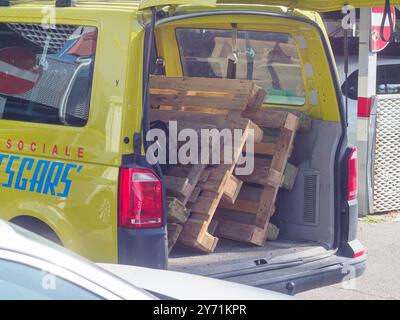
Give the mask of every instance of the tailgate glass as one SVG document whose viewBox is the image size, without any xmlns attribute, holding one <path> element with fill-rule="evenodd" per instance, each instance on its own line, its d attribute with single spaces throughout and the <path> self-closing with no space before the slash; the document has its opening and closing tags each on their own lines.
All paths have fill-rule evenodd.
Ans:
<svg viewBox="0 0 400 320">
<path fill-rule="evenodd" d="M 305 90 L 301 63 L 298 54 L 297 47 L 290 34 L 274 32 L 246 31 L 238 31 L 236 44 L 237 46 L 236 79 L 255 80 L 258 85 L 266 90 L 265 103 L 301 106 L 305 104 Z M 233 53 L 232 30 L 202 29 L 186 29 L 177 29 L 177 38 L 179 46 L 184 76 L 195 77 L 225 78 L 227 73 L 229 56 Z"/>
</svg>

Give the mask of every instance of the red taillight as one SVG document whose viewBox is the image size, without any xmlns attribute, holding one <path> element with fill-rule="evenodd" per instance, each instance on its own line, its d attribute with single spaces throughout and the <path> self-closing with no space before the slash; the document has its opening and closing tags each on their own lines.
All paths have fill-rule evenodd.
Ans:
<svg viewBox="0 0 400 320">
<path fill-rule="evenodd" d="M 162 206 L 162 187 L 160 179 L 150 170 L 144 169 L 122 168 L 120 169 L 119 184 L 119 226 L 125 228 L 136 228 L 140 229 L 145 228 L 156 228 L 162 226 L 163 209 Z"/>
<path fill-rule="evenodd" d="M 357 184 L 357 149 L 353 148 L 350 153 L 349 155 L 348 162 L 348 201 L 353 200 L 357 198 L 358 189 Z"/>
<path fill-rule="evenodd" d="M 362 251 L 356 252 L 354 253 L 352 258 L 357 258 L 362 256 L 367 252 L 364 250 L 360 250 Z"/>
</svg>

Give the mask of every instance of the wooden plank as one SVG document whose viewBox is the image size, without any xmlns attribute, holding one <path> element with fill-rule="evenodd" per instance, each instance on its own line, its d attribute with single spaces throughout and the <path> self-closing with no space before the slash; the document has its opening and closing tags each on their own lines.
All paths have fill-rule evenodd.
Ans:
<svg viewBox="0 0 400 320">
<path fill-rule="evenodd" d="M 281 185 L 283 173 L 273 169 L 271 166 L 272 161 L 269 159 L 264 159 L 255 157 L 254 160 L 254 170 L 250 175 L 246 175 L 240 176 L 240 179 L 245 182 L 258 184 L 263 185 L 269 185 L 274 187 L 278 187 Z"/>
<path fill-rule="evenodd" d="M 253 153 L 257 155 L 265 155 L 270 156 L 274 155 L 274 154 L 276 150 L 276 144 L 274 143 L 260 142 L 254 144 L 254 148 Z M 249 151 L 247 149 L 245 145 L 244 151 L 247 152 Z"/>
<path fill-rule="evenodd" d="M 190 112 L 175 111 L 151 110 L 150 115 L 151 121 L 158 120 L 165 122 L 172 121 L 178 121 L 178 128 L 180 122 L 184 123 L 188 123 L 193 122 L 194 118 L 198 124 L 195 126 L 201 126 L 203 123 L 206 129 L 212 126 L 220 130 L 227 129 L 242 129 L 244 130 L 250 128 L 254 130 L 254 142 L 262 142 L 264 134 L 262 129 L 254 122 L 247 119 L 236 116 L 227 117 L 227 115 L 215 115 L 198 113 Z"/>
<path fill-rule="evenodd" d="M 298 168 L 295 166 L 289 163 L 287 163 L 284 173 L 283 181 L 282 183 L 282 187 L 289 190 L 292 190 L 294 186 L 298 172 Z"/>
<path fill-rule="evenodd" d="M 219 109 L 240 110 L 244 110 L 247 104 L 247 100 L 239 97 L 222 97 L 210 96 L 206 97 L 202 96 L 184 96 L 180 94 L 169 95 L 163 94 L 152 94 L 150 90 L 151 96 L 151 106 L 172 106 L 176 108 L 188 107 L 192 107 L 192 111 L 196 110 L 194 107 L 200 108 L 199 111 L 201 112 L 201 107 L 207 107 L 211 109 Z"/>
<path fill-rule="evenodd" d="M 220 239 L 216 237 L 206 232 L 205 234 L 204 232 L 203 238 L 195 244 L 195 247 L 201 252 L 210 253 L 214 252 L 216 247 L 219 240 Z"/>
<path fill-rule="evenodd" d="M 253 109 L 261 108 L 264 101 L 266 95 L 266 91 L 262 88 L 256 85 L 255 85 L 251 94 L 251 96 L 248 102 L 246 107 L 249 108 L 255 108 Z"/>
<path fill-rule="evenodd" d="M 183 204 L 186 205 L 189 200 L 190 197 L 197 185 L 206 167 L 206 165 L 202 164 L 196 164 L 198 165 L 193 165 L 193 166 L 187 178 L 189 182 L 188 192 L 188 196 L 183 199 Z"/>
<path fill-rule="evenodd" d="M 185 224 L 183 229 L 178 240 L 180 244 L 185 246 L 199 251 L 203 253 L 210 253 L 214 251 L 216 246 L 218 242 L 218 238 L 213 236 L 208 233 L 208 227 L 210 224 L 210 222 L 203 220 L 196 219 L 191 217 Z"/>
<path fill-rule="evenodd" d="M 251 92 L 254 86 L 254 82 L 250 80 L 226 79 L 194 77 L 174 77 L 154 76 L 150 76 L 150 88 L 152 88 L 181 91 L 188 92 L 186 91 L 221 92 L 232 93 L 247 95 Z"/>
<path fill-rule="evenodd" d="M 209 176 L 207 181 L 221 181 L 226 175 L 228 171 L 226 167 L 227 166 L 221 167 L 222 166 L 218 166 L 216 167 L 208 168 Z"/>
<path fill-rule="evenodd" d="M 260 205 L 257 213 L 255 222 L 258 227 L 263 228 L 264 228 L 273 214 L 275 209 L 275 202 L 278 191 L 278 188 L 269 186 L 265 186 L 262 193 L 260 200 Z"/>
<path fill-rule="evenodd" d="M 194 119 L 190 120 L 192 121 L 184 120 L 180 120 L 176 121 L 176 124 L 178 133 L 183 130 L 188 128 L 196 131 L 200 138 L 201 134 L 201 131 L 204 130 L 211 130 L 216 128 L 217 127 L 213 124 L 201 123 L 194 121 Z"/>
<path fill-rule="evenodd" d="M 174 223 L 168 223 L 167 225 L 168 243 L 168 249 L 170 253 L 171 251 L 175 245 L 183 228 L 181 225 Z"/>
<path fill-rule="evenodd" d="M 221 188 L 222 188 L 220 180 L 214 180 L 210 179 L 210 180 L 200 183 L 199 186 L 203 192 L 204 191 L 218 194 Z"/>
<path fill-rule="evenodd" d="M 292 115 L 299 119 L 298 130 L 301 132 L 309 132 L 311 129 L 311 121 L 310 117 L 303 113 L 299 113 L 298 111 L 281 111 L 277 108 L 274 109 L 270 108 L 249 108 L 242 112 L 242 116 L 248 118 L 261 127 L 274 128 L 279 129 L 285 126 L 287 115 Z M 302 115 L 300 119 L 296 114 Z"/>
<path fill-rule="evenodd" d="M 207 165 L 199 164 L 198 165 L 186 166 L 177 166 L 177 168 L 171 168 L 168 172 L 169 174 L 182 174 L 183 171 L 188 176 L 186 177 L 164 176 L 167 190 L 173 195 L 175 196 L 185 205 L 187 204 L 198 183 Z M 178 171 L 182 171 L 181 173 Z"/>
<path fill-rule="evenodd" d="M 232 240 L 243 242 L 252 243 L 252 239 L 256 228 L 258 228 L 254 225 L 241 223 L 229 220 L 219 219 L 217 228 L 216 233 L 219 237 Z"/>
<path fill-rule="evenodd" d="M 310 132 L 312 125 L 312 120 L 310 116 L 309 116 L 305 113 L 297 110 L 284 108 L 280 108 L 279 110 L 286 111 L 294 115 L 299 118 L 299 129 L 297 129 L 301 132 Z"/>
<path fill-rule="evenodd" d="M 218 127 L 220 129 L 233 129 L 231 130 L 239 129 L 246 130 L 246 137 L 244 141 L 242 142 L 245 142 L 249 133 L 249 130 L 252 130 L 254 133 L 254 142 L 261 142 L 264 136 L 264 133 L 262 129 L 250 119 L 243 118 L 236 116 L 229 116 L 223 125 Z"/>
<path fill-rule="evenodd" d="M 237 241 L 249 243 L 259 246 L 264 246 L 266 239 L 268 224 L 264 228 L 260 228 L 254 225 L 237 222 L 226 219 L 218 219 L 219 223 L 216 232 L 217 236 L 219 237 Z"/>
<path fill-rule="evenodd" d="M 197 202 L 198 199 L 202 190 L 201 189 L 201 188 L 197 186 L 194 190 L 188 201 L 188 203 L 193 203 Z"/>
<path fill-rule="evenodd" d="M 190 205 L 190 208 L 192 212 L 202 214 L 206 216 L 213 215 L 212 209 L 213 209 L 215 201 L 218 199 L 218 194 L 215 194 L 214 198 L 204 197 L 205 196 L 200 196 L 196 202 L 196 203 Z"/>
<path fill-rule="evenodd" d="M 151 109 L 155 109 L 161 111 L 172 111 L 185 112 L 189 112 L 197 114 L 205 114 L 218 116 L 216 115 L 222 115 L 226 116 L 227 115 L 231 112 L 235 111 L 236 109 L 219 108 L 206 106 L 177 106 L 162 105 L 158 106 L 151 106 Z M 237 109 L 237 112 L 240 113 L 242 109 Z"/>
<path fill-rule="evenodd" d="M 224 125 L 226 121 L 226 115 L 215 115 L 203 113 L 188 112 L 184 112 L 175 110 L 168 111 L 151 109 L 150 112 L 150 118 L 152 121 L 159 120 L 165 122 L 174 121 L 181 122 L 179 121 L 188 122 L 192 121 L 196 118 L 196 122 L 210 125 L 214 125 L 218 128 Z"/>
<path fill-rule="evenodd" d="M 277 145 L 276 151 L 270 165 L 270 170 L 274 170 L 279 173 L 281 173 L 281 182 L 283 177 L 283 172 L 286 166 L 291 148 L 293 144 L 296 132 L 296 128 L 298 128 L 298 118 L 292 114 L 288 114 L 287 116 L 276 145 Z M 268 222 L 274 211 L 274 205 L 278 191 L 278 188 L 267 185 L 264 189 L 260 201 L 260 207 L 256 217 L 256 225 L 264 230 Z"/>
<path fill-rule="evenodd" d="M 206 182 L 208 179 L 210 175 L 210 174 L 209 170 L 204 170 L 204 171 L 201 176 L 199 181 L 202 182 Z"/>
<path fill-rule="evenodd" d="M 165 182 L 166 188 L 170 193 L 179 197 L 181 197 L 186 198 L 186 197 L 190 196 L 190 188 L 189 179 L 187 178 L 178 177 L 170 176 L 164 176 L 164 180 Z"/>
<path fill-rule="evenodd" d="M 190 211 L 176 198 L 169 198 L 171 197 L 167 198 L 168 210 L 167 219 L 169 223 L 175 223 L 184 224 L 187 220 L 190 213 Z"/>
<path fill-rule="evenodd" d="M 199 234 L 204 230 L 204 226 L 208 228 L 208 222 L 203 219 L 198 219 L 194 216 L 190 216 L 186 223 L 183 225 L 183 229 L 179 239 L 179 242 L 183 243 L 190 246 L 190 244 L 196 242 L 199 237 Z"/>
<path fill-rule="evenodd" d="M 257 86 L 251 81 L 224 79 L 202 78 L 185 78 L 152 76 L 150 79 L 150 104 L 153 106 L 161 106 L 166 105 L 180 108 L 190 106 L 199 107 L 218 108 L 233 110 L 243 110 L 250 104 L 252 107 L 259 100 L 263 90 Z"/>
<path fill-rule="evenodd" d="M 199 185 L 202 191 L 217 193 L 224 191 L 223 192 L 223 198 L 232 203 L 234 203 L 240 191 L 243 182 L 233 176 L 231 176 L 225 185 L 221 184 L 221 179 L 219 180 L 213 180 L 211 179 L 207 181 L 202 183 Z"/>
<path fill-rule="evenodd" d="M 249 128 L 251 130 L 253 130 L 254 134 L 254 142 L 257 143 L 261 142 L 263 138 L 264 134 L 263 130 L 257 125 L 252 121 L 250 121 Z"/>
<path fill-rule="evenodd" d="M 247 175 L 240 176 L 241 180 L 247 183 L 256 183 L 262 185 L 268 185 L 268 181 L 270 174 L 271 160 L 269 159 L 264 159 L 255 157 L 254 160 L 254 169 L 251 174 Z"/>
<path fill-rule="evenodd" d="M 242 112 L 242 116 L 248 118 L 254 122 L 261 127 L 276 128 L 280 129 L 284 126 L 288 112 L 277 111 L 270 109 L 248 108 Z"/>
<path fill-rule="evenodd" d="M 239 180 L 239 179 L 232 175 L 227 182 L 224 187 L 224 192 L 223 197 L 222 199 L 227 201 L 233 204 L 236 200 L 243 184 L 243 181 Z"/>
<path fill-rule="evenodd" d="M 234 204 L 230 202 L 226 201 L 222 201 L 220 202 L 218 207 L 220 208 L 227 209 L 240 212 L 253 214 L 257 214 L 260 205 L 258 202 L 254 201 L 245 200 L 237 199 L 235 203 Z"/>
</svg>

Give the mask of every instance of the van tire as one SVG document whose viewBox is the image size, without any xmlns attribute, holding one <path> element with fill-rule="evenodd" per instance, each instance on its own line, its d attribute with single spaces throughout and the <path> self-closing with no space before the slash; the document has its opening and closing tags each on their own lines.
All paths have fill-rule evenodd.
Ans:
<svg viewBox="0 0 400 320">
<path fill-rule="evenodd" d="M 13 219 L 9 221 L 14 224 L 32 232 L 41 236 L 46 239 L 51 241 L 57 244 L 62 246 L 63 245 L 60 239 L 54 231 L 47 224 L 43 222 L 38 219 L 28 216 L 20 216 Z"/>
</svg>

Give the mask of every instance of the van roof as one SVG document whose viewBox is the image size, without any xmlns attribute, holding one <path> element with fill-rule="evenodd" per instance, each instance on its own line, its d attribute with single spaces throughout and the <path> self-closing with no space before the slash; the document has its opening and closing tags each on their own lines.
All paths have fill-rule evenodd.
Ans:
<svg viewBox="0 0 400 320">
<path fill-rule="evenodd" d="M 76 6 L 79 7 L 95 11 L 96 10 L 104 11 L 108 10 L 113 11 L 121 11 L 129 13 L 135 13 L 140 10 L 140 4 L 144 1 L 140 0 L 75 0 Z M 271 11 L 286 12 L 282 6 L 272 5 L 267 4 L 263 5 L 251 4 L 240 5 L 236 0 L 236 4 L 233 0 L 232 4 L 224 3 L 217 3 L 215 10 L 227 8 L 233 9 L 238 8 L 243 9 L 244 7 L 249 8 L 255 8 L 256 10 L 267 11 Z M 33 9 L 39 9 L 45 6 L 55 6 L 56 0 L 10 0 L 10 7 L 14 8 Z M 197 6 L 185 5 L 183 6 L 177 6 L 187 9 L 201 9 Z"/>
<path fill-rule="evenodd" d="M 293 7 L 304 10 L 319 11 L 331 11 L 341 9 L 343 5 L 350 4 L 356 7 L 363 7 L 375 5 L 378 6 L 384 4 L 384 0 L 312 0 L 209 0 L 209 3 L 220 5 L 224 4 L 231 5 L 239 4 L 247 6 L 257 5 L 260 6 L 276 6 Z M 191 4 L 190 0 L 185 1 L 171 0 L 103 0 L 75 0 L 78 6 L 92 7 L 94 8 L 98 7 L 119 8 L 124 10 L 128 9 L 136 12 L 140 7 L 144 8 L 157 3 L 165 3 L 166 5 L 170 2 Z M 57 0 L 9 0 L 12 6 L 45 6 L 54 5 Z M 400 0 L 392 0 L 393 5 L 399 4 Z M 198 0 L 192 2 L 193 5 L 199 4 Z"/>
<path fill-rule="evenodd" d="M 75 0 L 77 7 L 107 8 L 112 9 L 118 9 L 134 11 L 138 11 L 143 0 Z M 237 0 L 227 1 L 218 0 L 215 8 L 228 7 L 226 6 L 238 7 L 243 8 L 243 6 L 250 7 L 255 7 L 259 8 L 262 7 L 266 8 L 277 7 L 283 7 L 276 4 L 269 4 L 267 1 L 265 4 L 249 3 L 241 3 Z M 33 7 L 54 6 L 57 0 L 9 0 L 12 7 Z M 192 5 L 188 4 L 184 7 L 191 7 Z M 193 6 L 197 7 L 196 5 Z"/>
<path fill-rule="evenodd" d="M 139 7 L 141 0 L 76 0 L 77 7 L 95 7 L 93 8 L 103 7 L 126 10 L 137 11 Z M 10 5 L 13 7 L 22 7 L 43 6 L 50 6 L 55 5 L 56 1 L 57 0 L 10 0 Z"/>
</svg>

